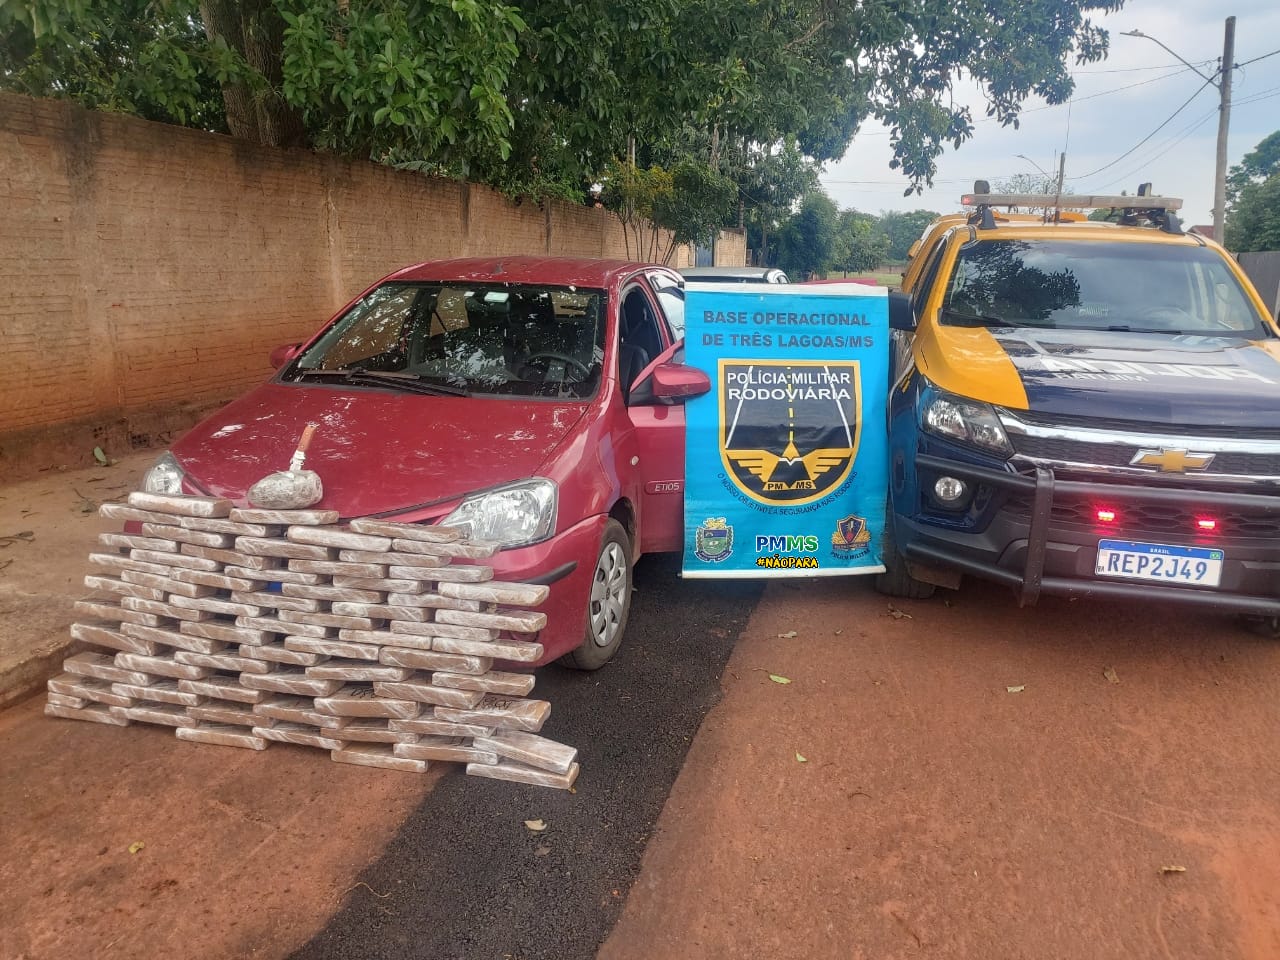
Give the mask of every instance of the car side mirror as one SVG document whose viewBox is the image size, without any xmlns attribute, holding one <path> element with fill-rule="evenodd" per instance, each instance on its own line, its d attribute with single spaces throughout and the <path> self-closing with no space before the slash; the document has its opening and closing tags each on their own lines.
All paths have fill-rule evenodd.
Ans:
<svg viewBox="0 0 1280 960">
<path fill-rule="evenodd" d="M 709 377 L 702 370 L 680 363 L 667 363 L 656 366 L 652 374 L 653 395 L 657 400 L 670 401 L 686 399 L 708 393 L 711 388 Z"/>
<path fill-rule="evenodd" d="M 294 343 L 280 345 L 272 350 L 269 356 L 269 362 L 272 368 L 277 370 L 289 363 L 298 355 L 302 347 L 302 343 Z"/>
<path fill-rule="evenodd" d="M 888 297 L 888 305 L 889 325 L 891 329 L 910 332 L 916 329 L 917 323 L 913 301 L 911 294 L 900 292 L 889 292 Z"/>
</svg>

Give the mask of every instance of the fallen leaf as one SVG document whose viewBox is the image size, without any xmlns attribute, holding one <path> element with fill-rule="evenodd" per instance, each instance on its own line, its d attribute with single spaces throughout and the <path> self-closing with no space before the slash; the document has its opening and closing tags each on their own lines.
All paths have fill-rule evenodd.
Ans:
<svg viewBox="0 0 1280 960">
<path fill-rule="evenodd" d="M 842 633 L 842 629 L 837 629 L 833 631 L 834 636 L 835 635 L 841 635 Z"/>
<path fill-rule="evenodd" d="M 130 854 L 136 854 L 145 847 L 145 843 L 142 841 L 136 841 L 127 848 Z"/>
<path fill-rule="evenodd" d="M 106 465 L 108 464 L 108 459 L 103 449 L 99 446 L 95 446 L 93 450 L 93 455 L 95 459 L 99 464 Z"/>
<path fill-rule="evenodd" d="M 541 857 L 548 855 L 551 851 L 551 847 L 545 844 L 540 844 L 534 851 L 534 856 Z"/>
<path fill-rule="evenodd" d="M 793 630 L 778 634 L 777 637 L 781 639 L 791 639 L 798 636 L 798 632 Z"/>
<path fill-rule="evenodd" d="M 534 820 L 524 820 L 524 826 L 532 832 L 542 832 L 547 829 L 547 825 L 545 821 L 541 819 Z"/>
<path fill-rule="evenodd" d="M 1008 693 L 1013 694 L 1020 693 L 1025 690 L 1025 685 L 1012 685 L 1006 687 Z"/>
<path fill-rule="evenodd" d="M 1161 867 L 1161 874 L 1178 873 L 1185 873 L 1188 869 L 1182 865 L 1165 865 Z"/>
<path fill-rule="evenodd" d="M 798 763 L 804 763 L 808 762 L 806 757 L 796 751 L 795 756 Z"/>
<path fill-rule="evenodd" d="M 784 685 L 789 684 L 792 682 L 788 677 L 769 673 L 769 679 L 776 683 Z"/>
<path fill-rule="evenodd" d="M 1113 684 L 1119 684 L 1121 681 L 1114 667 L 1108 666 L 1103 670 L 1103 675 L 1107 681 Z"/>
<path fill-rule="evenodd" d="M 888 604 L 888 612 L 891 617 L 895 619 L 913 619 L 912 616 L 897 608 L 893 604 Z"/>
</svg>

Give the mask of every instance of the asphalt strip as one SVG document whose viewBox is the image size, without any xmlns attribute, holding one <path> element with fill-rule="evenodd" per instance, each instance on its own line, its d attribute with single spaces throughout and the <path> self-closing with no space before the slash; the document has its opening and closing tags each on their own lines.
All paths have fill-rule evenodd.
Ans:
<svg viewBox="0 0 1280 960">
<path fill-rule="evenodd" d="M 646 558 L 637 567 L 627 640 L 614 662 L 593 675 L 552 666 L 540 670 L 535 693 L 554 705 L 543 734 L 579 748 L 582 771 L 573 794 L 448 773 L 408 818 L 382 856 L 361 875 L 343 907 L 319 934 L 293 955 L 295 960 L 427 958 L 434 960 L 526 960 L 592 958 L 616 921 L 638 872 L 645 847 L 702 719 L 720 698 L 720 677 L 733 647 L 763 591 L 761 582 L 681 581 L 678 556 Z M 547 829 L 538 833 L 525 827 L 526 820 L 543 820 Z"/>
</svg>

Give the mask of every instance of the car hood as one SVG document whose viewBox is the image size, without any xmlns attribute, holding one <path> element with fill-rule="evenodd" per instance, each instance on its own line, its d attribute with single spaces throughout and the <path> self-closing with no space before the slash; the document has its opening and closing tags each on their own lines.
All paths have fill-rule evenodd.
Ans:
<svg viewBox="0 0 1280 960">
<path fill-rule="evenodd" d="M 1025 392 L 1027 410 L 1036 415 L 1118 420 L 1165 426 L 1274 429 L 1280 419 L 1280 340 L 1252 341 L 1234 338 L 1067 331 L 994 330 L 991 335 L 1013 366 Z"/>
<path fill-rule="evenodd" d="M 319 507 L 337 510 L 343 517 L 374 515 L 454 499 L 463 494 L 532 476 L 585 413 L 586 404 L 521 398 L 439 397 L 390 390 L 268 383 L 205 419 L 171 449 L 190 477 L 211 494 L 244 503 L 246 489 L 269 472 L 286 469 L 306 423 L 318 424 L 304 466 L 319 473 L 325 491 Z"/>
</svg>

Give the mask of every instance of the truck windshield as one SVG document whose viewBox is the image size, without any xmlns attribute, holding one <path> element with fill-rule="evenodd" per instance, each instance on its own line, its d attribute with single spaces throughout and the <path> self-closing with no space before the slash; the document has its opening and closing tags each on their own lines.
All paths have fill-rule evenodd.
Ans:
<svg viewBox="0 0 1280 960">
<path fill-rule="evenodd" d="M 1262 339 L 1272 334 L 1222 256 L 1212 248 L 1156 243 L 1086 240 L 1010 240 L 981 241 L 962 246 L 945 296 L 941 322 L 950 325 L 1023 327 L 1136 332 Z"/>
<path fill-rule="evenodd" d="M 519 395 L 587 398 L 594 394 L 601 379 L 604 337 L 605 294 L 602 290 L 507 284 L 388 282 L 375 288 L 343 314 L 285 373 L 285 379 L 348 380 L 357 384 L 424 393 Z"/>
</svg>

